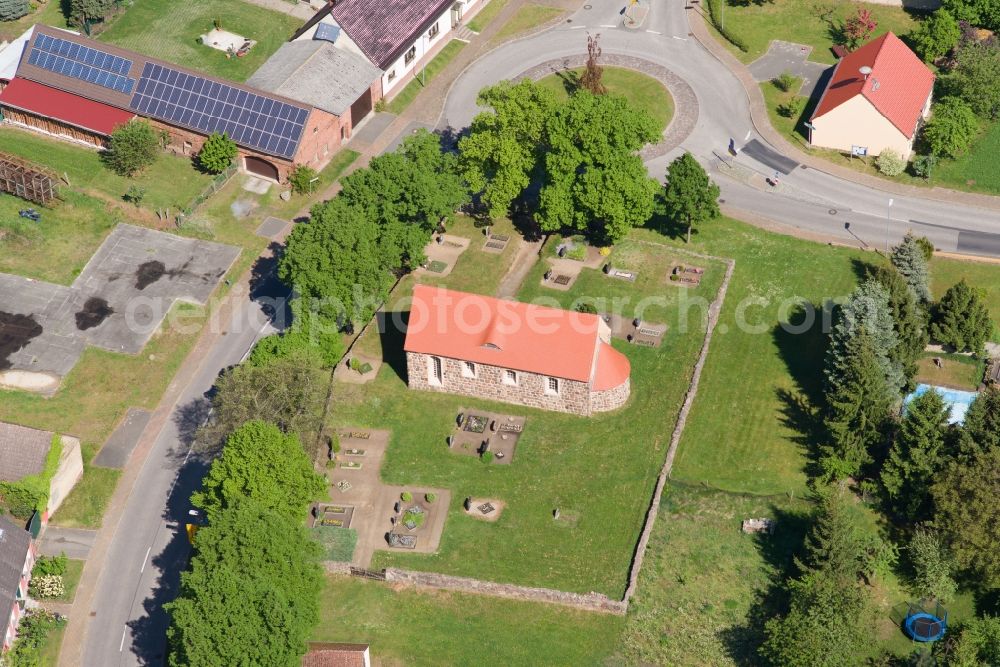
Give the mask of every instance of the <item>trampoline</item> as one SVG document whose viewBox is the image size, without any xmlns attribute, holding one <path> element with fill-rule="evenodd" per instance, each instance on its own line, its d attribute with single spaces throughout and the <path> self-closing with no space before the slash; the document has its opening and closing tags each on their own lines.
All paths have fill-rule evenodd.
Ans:
<svg viewBox="0 0 1000 667">
<path fill-rule="evenodd" d="M 932 612 L 926 609 L 921 605 L 910 604 L 907 615 L 904 620 L 904 630 L 914 641 L 923 642 L 932 642 L 940 639 L 946 634 L 948 613 L 939 603 Z"/>
</svg>

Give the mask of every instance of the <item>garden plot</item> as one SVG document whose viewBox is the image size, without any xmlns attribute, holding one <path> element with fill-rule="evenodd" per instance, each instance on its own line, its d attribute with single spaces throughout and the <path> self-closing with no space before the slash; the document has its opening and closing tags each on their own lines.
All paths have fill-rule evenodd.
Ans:
<svg viewBox="0 0 1000 667">
<path fill-rule="evenodd" d="M 448 447 L 456 453 L 480 457 L 489 462 L 508 464 L 512 462 L 518 442 L 523 432 L 526 422 L 525 417 L 481 411 L 469 411 L 462 409 L 457 416 L 455 431 L 447 439 Z"/>
<path fill-rule="evenodd" d="M 240 253 L 237 248 L 122 224 L 113 230 L 69 288 L 0 273 L 0 385 L 43 392 L 54 392 L 61 380 L 74 366 L 85 346 L 90 345 L 114 352 L 136 354 L 141 351 L 177 300 L 204 304 Z"/>
</svg>

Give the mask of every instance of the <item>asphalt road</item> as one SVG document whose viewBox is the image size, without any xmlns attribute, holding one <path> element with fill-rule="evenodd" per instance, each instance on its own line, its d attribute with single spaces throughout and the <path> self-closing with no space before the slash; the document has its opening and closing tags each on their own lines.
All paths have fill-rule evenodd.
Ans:
<svg viewBox="0 0 1000 667">
<path fill-rule="evenodd" d="M 191 451 L 192 434 L 208 415 L 207 393 L 222 370 L 241 361 L 257 340 L 278 330 L 262 308 L 266 296 L 280 296 L 284 289 L 272 279 L 260 288 L 253 299 L 247 299 L 226 326 L 226 333 L 204 358 L 194 380 L 185 388 L 166 425 L 159 434 L 142 468 L 111 545 L 95 591 L 83 654 L 83 667 L 103 667 L 164 664 L 167 618 L 162 608 L 163 603 L 175 597 L 180 574 L 186 567 L 189 551 L 184 525 L 190 505 L 188 500 L 207 470 L 207 463 Z"/>
<path fill-rule="evenodd" d="M 478 111 L 475 101 L 478 90 L 501 79 L 513 77 L 547 61 L 585 53 L 586 35 L 599 33 L 603 53 L 640 57 L 672 70 L 693 88 L 699 103 L 696 127 L 677 149 L 646 163 L 652 176 L 663 179 L 668 162 L 687 149 L 711 171 L 727 204 L 790 226 L 841 239 L 847 243 L 880 247 L 897 242 L 909 229 L 930 238 L 942 250 L 1000 257 L 1000 212 L 918 197 L 901 197 L 803 166 L 773 148 L 753 128 L 747 98 L 738 79 L 690 35 L 684 0 L 655 0 L 644 24 L 636 31 L 621 27 L 622 0 L 590 0 L 588 10 L 582 8 L 553 30 L 494 49 L 472 64 L 451 87 L 438 126 L 464 129 Z M 734 159 L 739 176 L 720 166 L 719 156 L 726 156 L 730 137 L 739 151 Z M 780 171 L 780 186 L 772 189 L 763 182 Z"/>
</svg>

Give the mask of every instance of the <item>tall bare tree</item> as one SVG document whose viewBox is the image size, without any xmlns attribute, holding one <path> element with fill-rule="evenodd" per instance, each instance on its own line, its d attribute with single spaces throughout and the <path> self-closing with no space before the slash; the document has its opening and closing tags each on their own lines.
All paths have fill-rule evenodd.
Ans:
<svg viewBox="0 0 1000 667">
<path fill-rule="evenodd" d="M 602 53 L 599 43 L 600 34 L 592 36 L 588 34 L 588 57 L 585 70 L 581 77 L 580 82 L 581 87 L 596 95 L 602 95 L 608 91 L 602 83 L 603 69 L 597 62 Z"/>
</svg>

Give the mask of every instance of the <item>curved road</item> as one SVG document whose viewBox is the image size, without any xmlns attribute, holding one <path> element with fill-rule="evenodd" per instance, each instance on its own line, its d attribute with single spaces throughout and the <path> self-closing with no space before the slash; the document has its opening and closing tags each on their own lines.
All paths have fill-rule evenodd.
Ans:
<svg viewBox="0 0 1000 667">
<path fill-rule="evenodd" d="M 713 172 L 727 207 L 852 244 L 866 244 L 879 248 L 897 241 L 910 229 L 931 239 L 940 250 L 1000 257 L 1000 211 L 918 197 L 896 195 L 798 164 L 775 150 L 754 130 L 746 93 L 738 79 L 691 35 L 683 0 L 655 0 L 643 25 L 636 30 L 622 28 L 622 0 L 590 0 L 592 9 L 582 9 L 551 30 L 500 47 L 483 56 L 463 72 L 450 89 L 438 127 L 465 128 L 478 110 L 475 101 L 478 90 L 503 78 L 513 78 L 548 61 L 584 54 L 587 33 L 600 33 L 603 53 L 644 59 L 674 72 L 692 88 L 699 103 L 694 130 L 667 154 L 647 161 L 649 172 L 662 180 L 668 162 L 686 149 Z M 777 171 L 781 173 L 777 189 L 763 183 Z M 739 150 L 734 160 L 726 154 L 731 137 Z M 733 160 L 733 166 L 722 165 L 722 159 Z M 686 113 L 680 105 L 675 114 Z"/>
</svg>

